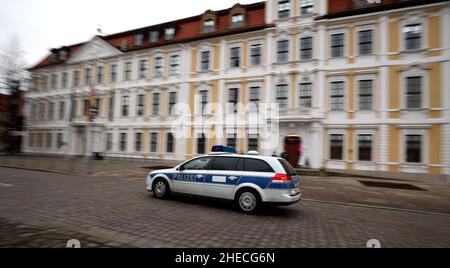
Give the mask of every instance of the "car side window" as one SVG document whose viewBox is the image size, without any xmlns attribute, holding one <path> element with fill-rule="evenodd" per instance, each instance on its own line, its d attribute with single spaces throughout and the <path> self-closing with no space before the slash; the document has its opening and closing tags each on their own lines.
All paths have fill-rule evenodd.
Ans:
<svg viewBox="0 0 450 268">
<path fill-rule="evenodd" d="M 259 172 L 274 173 L 274 171 L 271 166 L 264 161 L 256 159 L 245 159 L 244 162 L 244 171 L 249 172 Z"/>
<path fill-rule="evenodd" d="M 204 157 L 206 158 L 201 158 L 195 159 L 187 163 L 182 166 L 182 170 L 204 170 L 208 169 L 209 163 L 211 162 L 212 158 L 210 157 Z"/>
<path fill-rule="evenodd" d="M 212 170 L 227 171 L 231 171 L 236 170 L 236 167 L 239 161 L 239 158 L 233 157 L 215 157 L 215 158 L 210 168 L 208 169 Z"/>
</svg>

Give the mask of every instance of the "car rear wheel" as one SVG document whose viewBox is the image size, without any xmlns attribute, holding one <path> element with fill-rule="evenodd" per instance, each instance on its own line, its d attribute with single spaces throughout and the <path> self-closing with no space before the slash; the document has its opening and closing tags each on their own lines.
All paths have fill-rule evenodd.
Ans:
<svg viewBox="0 0 450 268">
<path fill-rule="evenodd" d="M 166 180 L 162 179 L 156 179 L 153 185 L 152 191 L 153 191 L 155 197 L 161 199 L 167 198 L 168 197 L 170 193 L 170 189 L 168 184 Z"/>
<path fill-rule="evenodd" d="M 236 195 L 236 199 L 235 201 L 237 206 L 240 211 L 246 214 L 253 214 L 257 212 L 260 207 L 261 203 L 261 199 L 259 193 L 256 191 L 252 189 L 245 189 L 241 191 Z"/>
</svg>

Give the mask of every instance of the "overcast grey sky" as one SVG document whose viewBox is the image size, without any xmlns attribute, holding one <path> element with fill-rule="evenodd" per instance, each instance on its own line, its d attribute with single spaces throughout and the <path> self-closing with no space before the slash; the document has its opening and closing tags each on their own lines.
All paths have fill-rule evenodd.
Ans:
<svg viewBox="0 0 450 268">
<path fill-rule="evenodd" d="M 102 26 L 103 32 L 109 34 L 197 15 L 208 9 L 218 10 L 227 8 L 238 2 L 244 4 L 258 2 L 261 0 L 163 0 L 157 1 L 153 0 L 0 0 L 0 46 L 4 47 L 12 35 L 17 35 L 25 53 L 24 57 L 28 66 L 36 63 L 47 54 L 49 48 L 73 44 L 89 40 L 96 32 L 98 25 Z"/>
</svg>

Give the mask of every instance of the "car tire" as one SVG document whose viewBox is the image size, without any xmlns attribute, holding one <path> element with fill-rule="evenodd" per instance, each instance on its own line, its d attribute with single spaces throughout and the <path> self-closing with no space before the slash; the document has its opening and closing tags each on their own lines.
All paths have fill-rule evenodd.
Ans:
<svg viewBox="0 0 450 268">
<path fill-rule="evenodd" d="M 166 199 L 170 194 L 170 187 L 167 182 L 167 181 L 161 178 L 155 180 L 152 187 L 153 196 L 159 199 Z"/>
<path fill-rule="evenodd" d="M 235 202 L 237 207 L 242 213 L 249 214 L 253 214 L 257 213 L 262 203 L 261 198 L 259 194 L 256 190 L 252 189 L 244 189 L 239 191 L 236 195 Z"/>
</svg>

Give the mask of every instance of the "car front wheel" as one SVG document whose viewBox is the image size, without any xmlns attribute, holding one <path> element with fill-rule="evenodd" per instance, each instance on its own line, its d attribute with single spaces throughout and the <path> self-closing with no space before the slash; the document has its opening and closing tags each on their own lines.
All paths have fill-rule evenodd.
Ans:
<svg viewBox="0 0 450 268">
<path fill-rule="evenodd" d="M 156 179 L 153 185 L 152 191 L 153 191 L 155 197 L 161 199 L 167 198 L 168 197 L 170 193 L 170 189 L 168 184 L 166 180 L 162 179 Z"/>
<path fill-rule="evenodd" d="M 246 214 L 253 214 L 257 212 L 261 205 L 261 200 L 260 196 L 258 192 L 252 189 L 244 189 L 237 194 L 236 199 L 235 201 L 237 206 L 240 211 Z"/>
</svg>

